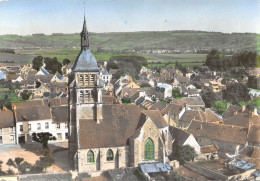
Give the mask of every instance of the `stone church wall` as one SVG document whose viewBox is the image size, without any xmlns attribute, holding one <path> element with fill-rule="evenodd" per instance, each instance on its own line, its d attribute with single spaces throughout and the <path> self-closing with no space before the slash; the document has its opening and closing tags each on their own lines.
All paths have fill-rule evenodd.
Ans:
<svg viewBox="0 0 260 181">
<path fill-rule="evenodd" d="M 78 159 L 79 157 L 78 164 L 78 171 L 81 172 L 87 172 L 89 173 L 98 171 L 102 171 L 112 169 L 120 168 L 124 168 L 128 166 L 129 146 L 124 146 L 126 147 L 116 147 L 100 148 L 86 149 L 82 149 L 78 150 Z M 87 160 L 87 155 L 89 150 L 92 150 L 94 154 L 94 158 L 95 162 L 93 163 L 88 163 Z M 114 158 L 112 161 L 107 161 L 107 152 L 110 148 L 113 152 Z"/>
</svg>

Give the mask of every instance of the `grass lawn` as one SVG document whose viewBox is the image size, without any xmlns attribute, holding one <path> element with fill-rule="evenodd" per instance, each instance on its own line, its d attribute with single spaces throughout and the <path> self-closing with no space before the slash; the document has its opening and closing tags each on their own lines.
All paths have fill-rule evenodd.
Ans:
<svg viewBox="0 0 260 181">
<path fill-rule="evenodd" d="M 213 105 L 214 110 L 222 114 L 226 111 L 228 104 L 230 104 L 230 102 L 226 102 L 220 101 L 219 102 L 215 102 Z"/>
</svg>

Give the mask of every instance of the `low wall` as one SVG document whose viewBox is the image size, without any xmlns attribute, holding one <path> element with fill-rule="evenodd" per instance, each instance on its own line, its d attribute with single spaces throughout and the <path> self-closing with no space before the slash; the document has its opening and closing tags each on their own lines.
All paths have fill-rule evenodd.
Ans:
<svg viewBox="0 0 260 181">
<path fill-rule="evenodd" d="M 226 176 L 222 174 L 212 170 L 206 168 L 198 165 L 187 163 L 185 163 L 184 166 L 185 167 L 189 169 L 206 177 L 211 179 L 218 180 L 228 180 L 228 176 Z"/>
<path fill-rule="evenodd" d="M 245 180 L 250 178 L 255 171 L 257 169 L 252 169 L 247 171 L 243 173 L 238 174 L 230 176 L 227 176 L 213 170 L 211 170 L 207 168 L 197 165 L 188 163 L 185 163 L 184 166 L 185 167 L 189 169 L 206 177 L 211 179 L 218 180 L 233 180 L 231 181 L 240 180 Z"/>
<path fill-rule="evenodd" d="M 72 180 L 72 176 L 71 173 L 58 173 L 56 174 L 38 174 L 24 175 L 20 175 L 19 178 L 20 181 L 37 181 L 35 180 L 40 181 L 70 181 Z"/>
</svg>

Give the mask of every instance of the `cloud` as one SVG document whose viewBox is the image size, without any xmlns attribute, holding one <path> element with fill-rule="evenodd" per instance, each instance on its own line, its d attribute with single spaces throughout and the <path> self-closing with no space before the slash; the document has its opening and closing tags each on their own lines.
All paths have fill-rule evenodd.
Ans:
<svg viewBox="0 0 260 181">
<path fill-rule="evenodd" d="M 0 0 L 0 2 L 6 2 L 10 0 L 8 0 Z"/>
</svg>

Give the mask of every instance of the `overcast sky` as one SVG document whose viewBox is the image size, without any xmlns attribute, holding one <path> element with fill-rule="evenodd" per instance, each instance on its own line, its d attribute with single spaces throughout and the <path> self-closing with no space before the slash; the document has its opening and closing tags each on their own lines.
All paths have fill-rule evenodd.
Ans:
<svg viewBox="0 0 260 181">
<path fill-rule="evenodd" d="M 35 33 L 43 33 L 47 34 L 58 33 L 76 33 L 81 31 L 84 15 L 84 7 L 83 2 L 86 2 L 86 13 L 87 25 L 90 32 L 117 32 L 140 31 L 196 30 L 222 32 L 228 33 L 235 32 L 253 32 L 260 33 L 260 0 L 0 0 L 0 34 L 10 34 L 29 35 Z"/>
</svg>

